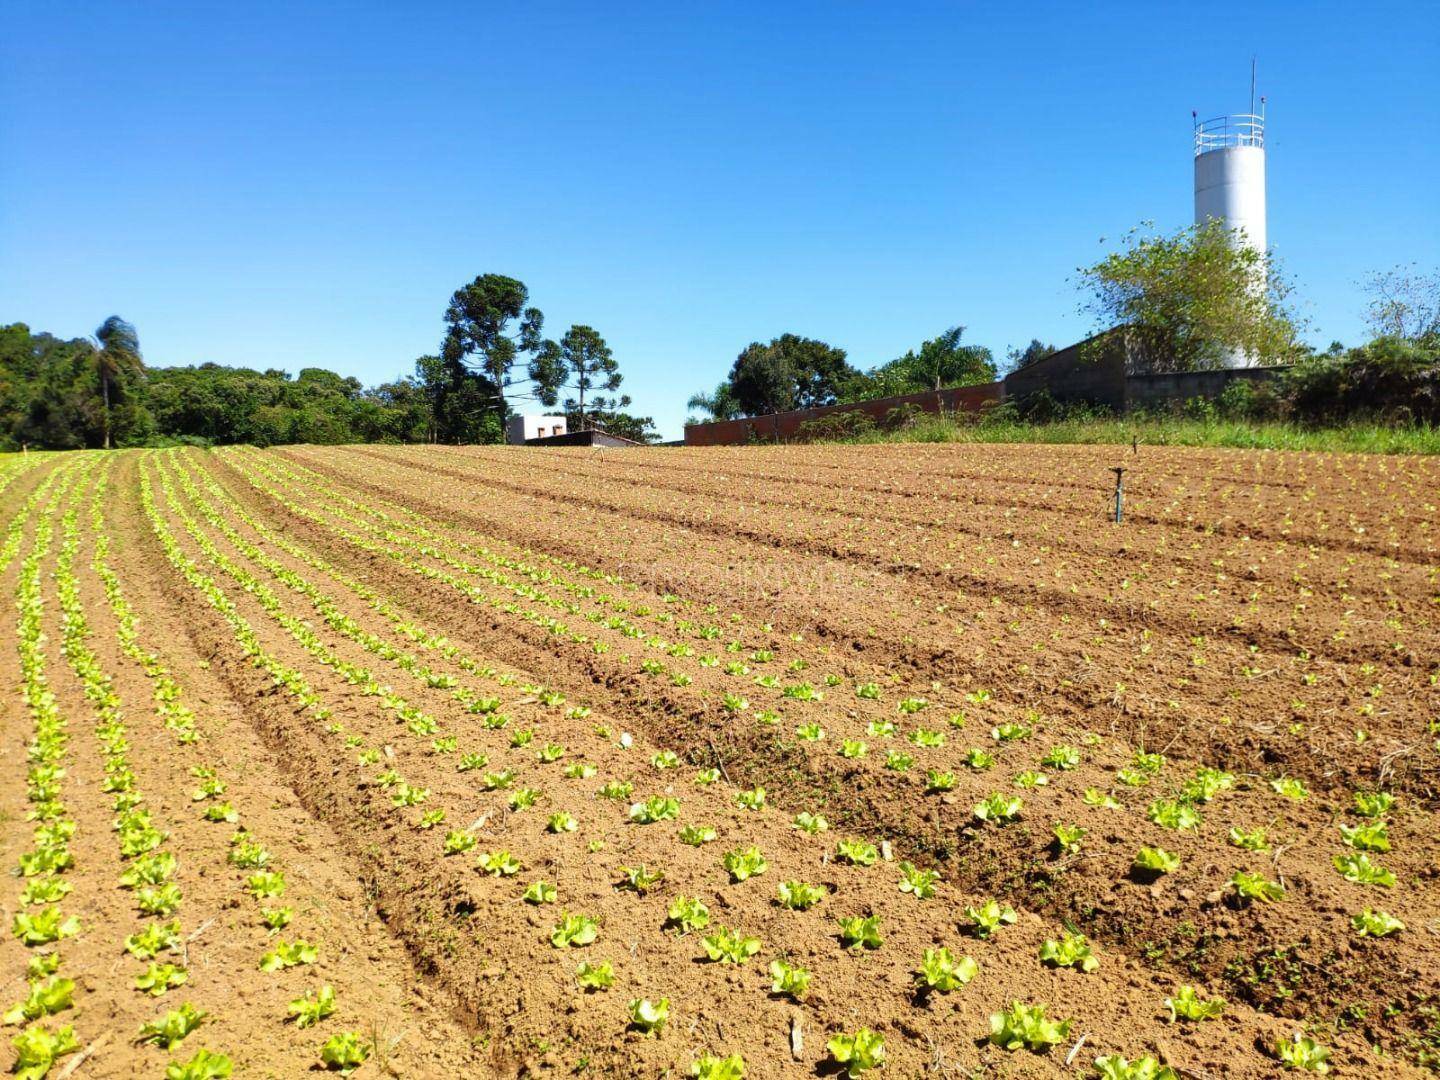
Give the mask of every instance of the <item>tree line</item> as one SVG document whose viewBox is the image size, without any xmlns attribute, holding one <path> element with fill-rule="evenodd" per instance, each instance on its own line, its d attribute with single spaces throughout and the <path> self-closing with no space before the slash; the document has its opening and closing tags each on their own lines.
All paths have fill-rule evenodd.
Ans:
<svg viewBox="0 0 1440 1080">
<path fill-rule="evenodd" d="M 1190 372 L 1227 366 L 1238 352 L 1253 366 L 1285 368 L 1284 375 L 1262 394 L 1237 384 L 1234 397 L 1256 400 L 1256 410 L 1324 422 L 1370 409 L 1431 422 L 1440 417 L 1440 275 L 1403 267 L 1371 275 L 1364 285 L 1369 341 L 1353 350 L 1336 343 L 1320 352 L 1302 342 L 1303 323 L 1292 304 L 1293 287 L 1275 257 L 1238 241 L 1222 221 L 1209 221 L 1164 235 L 1142 226 L 1127 233 L 1120 248 L 1077 272 L 1081 312 L 1094 320 L 1094 334 L 1081 350 L 1081 361 L 1096 358 L 1118 341 L 1132 373 Z M 1000 371 L 989 348 L 961 342 L 965 327 L 956 325 L 889 362 L 862 372 L 849 365 L 845 349 L 790 333 L 744 348 L 716 389 L 692 395 L 687 406 L 717 421 L 993 382 Z M 1007 353 L 1007 368 L 1014 371 L 1054 354 L 1055 347 L 1033 338 L 1027 347 Z"/>
<path fill-rule="evenodd" d="M 144 361 L 138 330 L 119 316 L 108 317 L 91 337 L 66 340 L 18 323 L 0 327 L 0 449 L 74 449 L 176 444 L 399 443 L 502 442 L 505 417 L 524 402 L 549 412 L 563 412 L 571 430 L 593 426 L 641 442 L 655 441 L 653 420 L 628 413 L 631 398 L 618 392 L 622 379 L 617 360 L 598 330 L 574 324 L 555 341 L 543 336 L 544 318 L 521 281 L 486 273 L 455 292 L 444 314 L 445 331 L 438 353 L 418 358 L 412 375 L 371 387 L 321 367 L 306 367 L 293 376 L 284 371 L 203 363 L 194 366 L 150 367 Z"/>
</svg>

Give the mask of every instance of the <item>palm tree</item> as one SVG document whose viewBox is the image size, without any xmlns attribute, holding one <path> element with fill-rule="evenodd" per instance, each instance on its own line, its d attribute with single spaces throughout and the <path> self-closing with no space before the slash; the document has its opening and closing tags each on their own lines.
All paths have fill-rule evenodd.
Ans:
<svg viewBox="0 0 1440 1080">
<path fill-rule="evenodd" d="M 687 402 L 687 409 L 700 410 L 709 414 L 712 420 L 724 420 L 733 419 L 740 415 L 741 409 L 734 397 L 728 380 L 720 383 L 712 393 L 703 391 L 692 395 Z"/>
<path fill-rule="evenodd" d="M 97 329 L 95 337 L 100 346 L 95 355 L 104 409 L 104 449 L 111 449 L 111 389 L 123 379 L 137 375 L 143 368 L 137 331 L 134 326 L 116 315 L 112 315 Z"/>
</svg>

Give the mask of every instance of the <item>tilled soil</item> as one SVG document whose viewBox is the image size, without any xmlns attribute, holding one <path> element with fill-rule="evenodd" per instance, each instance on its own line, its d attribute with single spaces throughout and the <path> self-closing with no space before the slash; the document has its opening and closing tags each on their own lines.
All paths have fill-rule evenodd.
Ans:
<svg viewBox="0 0 1440 1080">
<path fill-rule="evenodd" d="M 53 532 L 42 566 L 48 679 L 71 729 L 63 791 L 76 826 L 64 908 L 83 928 L 54 947 L 77 986 L 73 1006 L 45 1022 L 75 1024 L 84 1075 L 154 1072 L 205 1047 L 232 1057 L 238 1074 L 288 1076 L 321 1067 L 320 1044 L 344 1031 L 372 1049 L 360 1075 L 687 1074 L 702 1054 L 743 1054 L 747 1077 L 812 1075 L 834 1069 L 826 1040 L 865 1027 L 880 1033 L 893 1075 L 1087 1075 L 1097 1054 L 1153 1055 L 1185 1076 L 1274 1076 L 1278 1044 L 1301 1032 L 1327 1047 L 1342 1075 L 1404 1075 L 1434 1060 L 1439 850 L 1434 827 L 1437 696 L 1436 470 L 1428 460 L 1125 448 L 897 447 L 595 452 L 475 448 L 304 448 L 51 456 L 21 469 L 0 460 L 0 525 L 19 521 L 0 587 L 14 597 L 37 534 Z M 157 999 L 138 993 L 124 939 L 149 923 L 126 889 L 91 703 L 67 661 L 56 570 L 72 510 L 73 563 L 91 648 L 122 704 L 134 782 L 177 860 L 186 984 Z M 10 865 L 28 848 L 24 672 L 7 649 L 3 847 Z M 232 856 L 237 828 L 253 834 L 284 874 L 291 925 L 270 934 Z M 987 1041 L 991 1015 L 1019 1000 L 1075 1022 L 1047 1052 L 1008 1051 Z M 950 993 L 920 993 L 915 973 L 927 948 L 976 960 L 974 980 Z M 169 1053 L 134 1040 L 140 1026 L 186 1000 L 208 1016 Z M 1347 881 L 1334 861 L 1360 854 L 1340 827 L 1386 844 L 1367 856 L 1395 876 L 1390 886 Z M 1229 1002 L 1218 1020 L 1172 1022 L 1164 1002 L 1184 984 Z M 179 684 L 199 738 L 179 741 L 155 692 L 157 665 Z M 1093 972 L 1041 963 L 1043 943 L 1082 932 L 1100 963 Z M 287 1003 L 323 984 L 335 989 L 336 1013 L 305 1030 L 286 1020 Z M 148 667 L 129 648 L 96 564 L 103 554 L 123 590 Z M 260 955 L 298 937 L 319 947 L 315 964 L 261 972 Z M 703 941 L 725 928 L 758 941 L 741 963 L 709 961 Z M 1016 923 L 980 938 L 965 911 L 992 898 L 1017 910 Z M 565 912 L 595 919 L 596 941 L 561 949 L 551 939 Z M 810 971 L 810 992 L 799 999 L 772 992 L 772 959 Z M 8 938 L 0 959 L 14 1001 L 24 997 L 27 948 Z M 837 919 L 879 916 L 879 947 L 847 948 Z M 671 1016 L 657 1035 L 630 1023 L 633 999 L 668 999 Z M 1128 466 L 1125 524 L 1107 520 L 1109 466 Z M 1351 918 L 1373 907 L 1405 924 L 1382 939 L 1357 935 Z M 679 897 L 703 901 L 710 925 L 683 933 L 667 916 Z M 974 808 L 994 794 L 1022 801 L 1012 824 L 981 821 Z M 822 898 L 806 911 L 781 906 L 780 882 L 819 885 Z M 1284 888 L 1273 902 L 1239 896 L 1234 876 L 1248 872 Z M 1172 873 L 1146 874 L 1131 865 L 1142 846 L 1179 856 Z M 902 890 L 903 864 L 940 873 L 932 897 Z M 756 848 L 765 871 L 736 881 L 721 857 Z M 609 989 L 579 988 L 578 963 L 611 964 Z M 1357 813 L 1354 791 L 1396 796 L 1378 820 Z M 840 859 L 839 840 L 874 844 L 873 866 Z M 225 781 L 223 796 L 193 798 L 202 765 Z M 713 841 L 682 843 L 683 826 L 711 826 Z M 1083 829 L 1073 849 L 1056 840 L 1055 825 Z M 827 831 L 797 829 L 800 813 L 827 818 Z M 525 901 L 535 883 L 553 886 L 554 902 Z M 237 820 L 203 819 L 222 798 Z M 647 798 L 664 820 L 636 823 Z"/>
</svg>

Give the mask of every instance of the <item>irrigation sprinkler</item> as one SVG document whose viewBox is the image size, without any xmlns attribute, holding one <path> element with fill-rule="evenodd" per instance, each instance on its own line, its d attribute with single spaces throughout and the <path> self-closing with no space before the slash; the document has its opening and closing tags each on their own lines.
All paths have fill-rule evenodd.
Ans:
<svg viewBox="0 0 1440 1080">
<path fill-rule="evenodd" d="M 1114 496 L 1114 520 L 1117 524 L 1122 522 L 1123 514 L 1123 475 L 1128 470 L 1124 467 L 1117 466 L 1110 469 L 1116 476 Z"/>
</svg>

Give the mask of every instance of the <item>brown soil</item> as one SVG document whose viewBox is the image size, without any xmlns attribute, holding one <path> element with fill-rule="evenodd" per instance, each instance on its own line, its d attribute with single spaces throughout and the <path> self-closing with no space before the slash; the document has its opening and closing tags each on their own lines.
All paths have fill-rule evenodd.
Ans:
<svg viewBox="0 0 1440 1080">
<path fill-rule="evenodd" d="M 204 738 L 181 746 L 153 710 L 151 679 L 121 648 L 92 556 L 86 486 L 72 494 L 86 529 L 75 566 L 96 652 L 124 705 L 135 779 L 178 860 L 191 982 L 157 1002 L 129 988 L 137 966 L 120 944 L 144 922 L 115 880 L 121 868 L 87 703 L 64 661 L 53 582 L 45 581 L 50 678 L 72 727 L 65 798 L 77 825 L 68 899 L 85 930 L 59 947 L 80 988 L 65 1021 L 95 1050 L 78 1075 L 117 1075 L 207 1048 L 228 1053 L 246 1075 L 294 1076 L 317 1064 L 320 1042 L 348 1029 L 381 1046 L 362 1070 L 440 1076 L 576 1071 L 609 1075 L 684 1075 L 700 1052 L 743 1053 L 749 1077 L 823 1073 L 827 1037 L 865 1025 L 885 1035 L 889 1074 L 1072 1075 L 1098 1053 L 1156 1054 L 1190 1077 L 1274 1075 L 1274 1042 L 1302 1029 L 1332 1048 L 1341 1073 L 1403 1075 L 1430 1053 L 1439 852 L 1434 826 L 1436 678 L 1434 466 L 1423 460 L 1144 449 L 1131 466 L 1127 525 L 1104 520 L 1109 449 L 956 447 L 594 452 L 372 447 L 113 455 L 104 506 L 112 556 L 145 644 L 181 684 Z M 320 945 L 317 965 L 261 973 L 257 958 L 272 943 L 226 854 L 234 825 L 207 823 L 190 797 L 196 764 L 214 765 L 241 820 L 284 868 L 294 936 Z M 1355 788 L 1397 792 L 1388 827 L 1395 888 L 1351 884 L 1333 868 Z M 3 847 L 10 865 L 26 847 L 24 745 L 29 728 L 12 648 L 0 658 L 6 698 Z M 1016 1000 L 1043 1003 L 1076 1026 L 1051 1054 L 1008 1053 L 984 1042 L 989 1014 Z M 666 928 L 666 909 L 678 895 L 701 897 L 713 922 L 760 938 L 760 952 L 740 966 L 702 962 L 701 936 Z M 1232 770 L 1235 785 L 1201 807 L 1199 829 L 1163 830 L 1145 815 L 1204 766 Z M 924 949 L 943 945 L 980 962 L 975 981 L 951 994 L 917 998 L 913 973 Z M 172 1054 L 130 1042 L 140 1024 L 185 999 L 211 1014 Z M 1066 924 L 1089 935 L 1102 965 L 1092 974 L 1043 966 L 1036 952 Z M 1162 1003 L 1183 982 L 1231 1001 L 1220 1021 L 1172 1025 Z M 304 1032 L 285 1022 L 286 1003 L 323 981 L 337 990 L 337 1014 Z M 993 895 L 1014 904 L 1021 920 L 986 941 L 969 936 L 965 908 Z M 780 955 L 812 972 L 813 992 L 802 1004 L 769 993 L 768 961 Z M 598 918 L 599 941 L 584 949 L 555 949 L 548 938 L 562 910 Z M 860 954 L 841 946 L 836 918 L 879 914 L 884 945 Z M 1240 905 L 1227 884 L 1238 869 L 1284 882 L 1285 901 Z M 971 807 L 994 791 L 1023 796 L 1021 820 L 1004 828 L 977 822 Z M 1408 929 L 1383 941 L 1357 938 L 1348 919 L 1370 905 L 1400 917 Z M 893 859 L 862 868 L 834 860 L 837 837 L 888 841 Z M 627 1002 L 665 996 L 672 1019 L 658 1038 L 629 1027 Z M 936 897 L 922 901 L 897 889 L 902 858 L 942 873 Z M 1150 882 L 1129 869 L 1141 844 L 1179 854 L 1181 869 Z M 770 864 L 764 875 L 733 884 L 720 855 L 755 844 Z M 775 887 L 788 879 L 824 886 L 827 897 L 805 913 L 780 908 Z M 680 799 L 678 820 L 634 825 L 629 804 L 659 794 Z M 192 582 L 172 567 L 139 499 L 142 476 Z M 0 525 L 21 510 L 48 462 L 0 489 Z M 615 986 L 587 994 L 573 982 L 579 960 L 612 960 Z M 22 997 L 26 949 L 7 938 L 0 961 L 13 1001 Z M 1116 781 L 1140 747 L 1167 756 L 1141 788 Z M 1266 828 L 1271 850 L 1247 853 L 1225 841 L 1230 829 Z M 476 857 L 504 850 L 522 865 L 515 877 L 483 874 Z M 1079 854 L 1060 854 L 1050 830 L 1057 821 L 1084 827 Z M 420 806 L 396 807 L 387 771 L 429 794 Z M 624 866 L 664 870 L 646 894 L 622 888 Z M 719 839 L 698 848 L 678 842 L 681 824 L 712 824 Z M 813 837 L 790 825 L 797 811 L 824 813 L 833 828 Z M 235 607 L 228 623 L 192 581 L 199 573 Z M 556 885 L 558 903 L 530 905 L 520 895 L 536 879 Z M 1082 751 L 1073 770 L 1040 764 L 1061 743 Z M 445 856 L 445 832 L 467 826 L 476 848 Z M 1282 776 L 1303 781 L 1309 797 L 1294 802 L 1270 786 Z M 242 652 L 233 619 L 243 620 L 268 671 Z M 927 771 L 955 774 L 953 790 L 927 795 Z M 465 704 L 498 697 L 505 728 Z M 282 668 L 310 687 L 309 704 L 275 679 Z M 765 809 L 740 809 L 737 793 L 764 786 Z M 628 799 L 597 798 L 602 783 L 632 781 Z M 1115 794 L 1119 810 L 1085 804 L 1090 788 Z M 513 769 L 512 787 L 487 790 L 485 773 Z M 576 832 L 548 832 L 550 814 L 575 816 Z M 1006 722 L 1032 729 L 1014 742 L 991 737 Z M 804 681 L 824 696 L 808 701 L 781 692 Z M 971 747 L 996 758 L 988 771 L 966 765 Z M 532 808 L 511 808 L 517 788 L 539 792 Z M 697 767 L 721 768 L 717 784 L 693 784 Z M 1024 770 L 1046 774 L 1045 786 L 1016 787 Z M 914 759 L 906 772 L 885 767 L 892 750 Z M 462 773 L 458 757 L 477 752 L 488 765 Z M 421 813 L 438 808 L 446 822 L 422 830 Z M 868 744 L 863 757 L 840 755 L 845 740 Z M 18 559 L 0 582 L 13 596 Z"/>
</svg>

